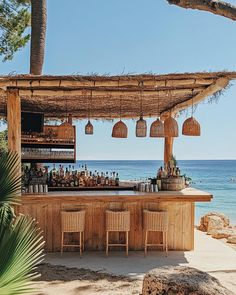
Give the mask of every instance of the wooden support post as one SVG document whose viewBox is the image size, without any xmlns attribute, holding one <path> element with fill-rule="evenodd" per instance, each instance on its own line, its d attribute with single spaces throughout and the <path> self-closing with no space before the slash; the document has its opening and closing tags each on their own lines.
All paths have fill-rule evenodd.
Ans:
<svg viewBox="0 0 236 295">
<path fill-rule="evenodd" d="M 16 152 L 19 156 L 19 173 L 21 170 L 21 164 L 20 166 L 21 158 L 21 103 L 18 90 L 9 90 L 11 91 L 7 91 L 7 114 L 8 136 L 8 150 L 11 151 Z"/>
<path fill-rule="evenodd" d="M 170 160 L 172 156 L 173 152 L 173 142 L 174 138 L 172 137 L 167 137 L 165 138 L 164 149 L 164 163 L 167 164 Z"/>
</svg>

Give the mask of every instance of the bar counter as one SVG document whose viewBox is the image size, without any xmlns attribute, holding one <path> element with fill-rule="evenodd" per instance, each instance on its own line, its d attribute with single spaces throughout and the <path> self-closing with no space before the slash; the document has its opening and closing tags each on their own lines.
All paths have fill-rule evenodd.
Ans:
<svg viewBox="0 0 236 295">
<path fill-rule="evenodd" d="M 16 212 L 30 215 L 36 219 L 43 233 L 46 242 L 45 247 L 45 251 L 60 251 L 60 245 L 61 230 L 60 221 L 60 213 L 62 210 L 79 209 L 84 209 L 86 213 L 85 238 L 85 250 L 104 250 L 105 238 L 105 210 L 110 209 L 122 209 L 129 210 L 131 215 L 131 228 L 129 236 L 129 240 L 130 250 L 143 250 L 143 244 L 142 214 L 144 209 L 159 210 L 167 210 L 169 219 L 168 244 L 170 250 L 194 250 L 194 218 L 195 202 L 209 202 L 214 197 L 210 194 L 190 187 L 181 191 L 164 191 L 152 193 L 147 193 L 131 191 L 69 191 L 50 192 L 45 195 L 24 195 L 21 197 L 22 201 L 22 205 L 16 208 Z M 124 238 L 123 233 L 116 233 L 110 238 L 115 241 L 123 242 Z M 161 237 L 158 233 L 150 233 L 150 242 L 156 242 L 160 241 Z M 67 236 L 68 242 L 72 243 L 77 234 L 71 234 Z"/>
</svg>

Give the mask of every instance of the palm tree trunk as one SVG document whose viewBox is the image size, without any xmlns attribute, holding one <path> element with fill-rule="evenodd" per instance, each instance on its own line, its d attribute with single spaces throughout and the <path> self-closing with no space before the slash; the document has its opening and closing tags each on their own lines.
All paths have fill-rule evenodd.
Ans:
<svg viewBox="0 0 236 295">
<path fill-rule="evenodd" d="M 43 66 L 44 59 L 45 43 L 46 33 L 47 11 L 46 4 L 46 0 L 31 0 L 31 40 L 30 63 L 30 74 L 37 75 L 41 75 Z"/>
</svg>

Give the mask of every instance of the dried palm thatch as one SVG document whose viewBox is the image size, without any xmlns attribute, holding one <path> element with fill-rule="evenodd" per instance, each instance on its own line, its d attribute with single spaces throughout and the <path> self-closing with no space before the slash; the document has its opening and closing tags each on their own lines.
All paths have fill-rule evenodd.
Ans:
<svg viewBox="0 0 236 295">
<path fill-rule="evenodd" d="M 67 113 L 72 115 L 76 119 L 86 119 L 88 111 L 87 105 L 91 95 L 91 118 L 108 120 L 110 119 L 119 118 L 120 110 L 120 100 L 122 104 L 122 118 L 138 118 L 140 113 L 138 101 L 141 89 L 142 93 L 143 117 L 156 117 L 161 116 L 164 118 L 170 111 L 174 114 L 189 107 L 191 103 L 196 104 L 223 89 L 228 85 L 230 80 L 236 78 L 236 72 L 216 72 L 214 73 L 194 73 L 176 74 L 156 75 L 152 74 L 136 75 L 106 76 L 39 76 L 26 75 L 10 76 L 0 76 L 0 117 L 6 116 L 6 103 L 8 91 L 16 91 L 20 93 L 22 111 L 39 112 L 43 112 L 46 118 L 65 118 Z"/>
</svg>

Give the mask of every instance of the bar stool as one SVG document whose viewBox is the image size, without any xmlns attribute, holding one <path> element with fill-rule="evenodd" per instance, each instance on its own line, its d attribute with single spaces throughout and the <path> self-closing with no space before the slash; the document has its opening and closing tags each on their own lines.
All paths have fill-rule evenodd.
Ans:
<svg viewBox="0 0 236 295">
<path fill-rule="evenodd" d="M 61 254 L 62 256 L 64 246 L 65 247 L 79 247 L 80 251 L 80 258 L 82 255 L 82 250 L 84 250 L 84 238 L 85 218 L 85 210 L 80 210 L 82 211 L 62 211 L 61 214 Z M 71 232 L 78 233 L 79 233 L 79 244 L 64 244 L 64 233 L 73 233 Z"/>
<path fill-rule="evenodd" d="M 106 213 L 106 256 L 108 256 L 109 245 L 110 246 L 121 246 L 126 247 L 126 256 L 128 256 L 129 241 L 130 221 L 130 211 L 115 211 L 107 210 Z M 112 232 L 125 232 L 126 234 L 126 240 L 125 244 L 118 243 L 116 244 L 109 244 L 109 233 Z"/>
<path fill-rule="evenodd" d="M 165 211 L 154 211 L 144 210 L 143 213 L 143 224 L 145 232 L 145 241 L 144 243 L 145 257 L 147 253 L 147 247 L 152 246 L 161 246 L 163 247 L 163 251 L 166 251 L 166 257 L 168 253 L 168 213 Z M 163 242 L 164 243 L 158 244 L 149 244 L 148 241 L 148 235 L 149 231 L 162 232 Z"/>
</svg>

